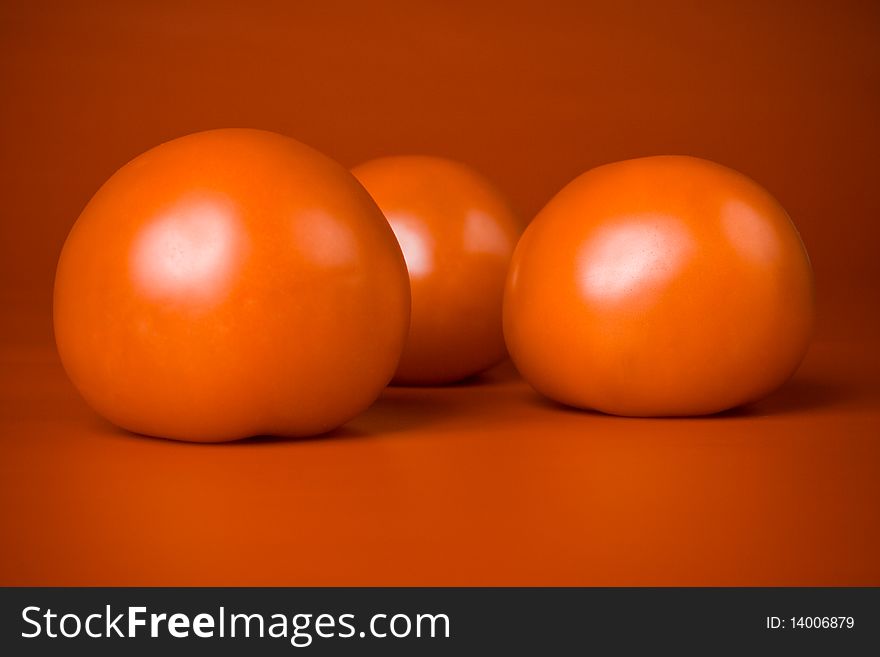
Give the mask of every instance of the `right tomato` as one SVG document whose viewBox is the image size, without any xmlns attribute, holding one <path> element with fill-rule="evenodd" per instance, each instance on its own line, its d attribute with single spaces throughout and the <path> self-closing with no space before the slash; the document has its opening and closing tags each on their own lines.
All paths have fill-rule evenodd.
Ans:
<svg viewBox="0 0 880 657">
<path fill-rule="evenodd" d="M 661 156 L 629 160 L 599 167 L 582 174 L 558 193 L 531 223 L 516 247 L 506 284 L 503 312 L 504 334 L 511 357 L 524 378 L 541 393 L 567 405 L 625 416 L 681 416 L 710 414 L 754 401 L 775 390 L 795 372 L 807 349 L 815 320 L 812 269 L 801 238 L 784 209 L 766 190 L 746 176 L 718 164 L 693 157 Z"/>
</svg>

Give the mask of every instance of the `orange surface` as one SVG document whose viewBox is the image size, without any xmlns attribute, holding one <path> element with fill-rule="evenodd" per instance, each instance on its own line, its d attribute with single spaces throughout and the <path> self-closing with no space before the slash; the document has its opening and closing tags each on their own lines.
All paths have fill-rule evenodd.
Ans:
<svg viewBox="0 0 880 657">
<path fill-rule="evenodd" d="M 775 396 L 750 409 L 709 418 L 653 420 L 617 418 L 567 409 L 540 398 L 504 365 L 472 383 L 451 388 L 390 388 L 370 411 L 329 437 L 304 440 L 261 439 L 214 445 L 190 444 L 132 436 L 106 423 L 84 406 L 49 350 L 3 351 L 0 481 L 3 542 L 0 548 L 0 584 L 62 585 L 880 585 L 880 439 L 880 361 L 877 344 L 816 343 L 799 375 Z"/>
<path fill-rule="evenodd" d="M 880 3 L 864 1 L 730 0 L 483 2 L 207 2 L 57 2 L 0 0 L 0 459 L 0 583 L 41 584 L 466 584 L 880 584 L 880 362 L 880 257 L 880 166 Z M 751 412 L 692 420 L 628 420 L 561 409 L 542 400 L 514 378 L 441 390 L 390 390 L 373 409 L 329 439 L 190 445 L 133 437 L 111 427 L 87 409 L 61 371 L 52 348 L 52 282 L 62 241 L 89 198 L 120 165 L 157 143 L 198 130 L 234 126 L 264 128 L 295 137 L 349 166 L 383 155 L 420 152 L 466 162 L 498 185 L 529 218 L 575 175 L 605 162 L 664 153 L 690 154 L 722 163 L 755 178 L 781 202 L 800 230 L 817 276 L 817 340 L 795 380 Z"/>
</svg>

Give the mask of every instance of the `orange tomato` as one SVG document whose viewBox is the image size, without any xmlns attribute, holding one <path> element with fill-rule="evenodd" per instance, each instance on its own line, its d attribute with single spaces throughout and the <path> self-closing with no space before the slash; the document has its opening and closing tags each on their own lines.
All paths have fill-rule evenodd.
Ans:
<svg viewBox="0 0 880 657">
<path fill-rule="evenodd" d="M 809 345 L 814 313 L 811 265 L 800 238 L 784 209 L 767 191 L 742 174 L 702 159 L 669 156 L 629 160 L 592 169 L 569 184 L 537 215 L 517 246 L 506 287 L 503 325 L 509 351 L 519 371 L 538 391 L 564 404 L 628 416 L 706 415 L 756 400 L 780 386 L 796 369 Z"/>
<path fill-rule="evenodd" d="M 426 385 L 452 383 L 480 372 L 506 357 L 501 322 L 501 312 L 504 282 L 510 259 L 522 226 L 502 194 L 483 177 L 465 165 L 435 157 L 400 156 L 376 159 L 354 168 L 353 172 L 382 209 L 401 245 L 409 272 L 412 294 L 412 319 L 408 337 L 393 383 Z"/>
<path fill-rule="evenodd" d="M 94 409 L 119 426 L 144 434 L 195 441 L 225 441 L 257 434 L 304 436 L 334 429 L 370 405 L 393 376 L 409 324 L 410 292 L 402 253 L 379 209 L 348 171 L 325 156 L 290 138 L 258 130 L 213 130 L 172 140 L 141 155 L 116 172 L 92 198 L 69 234 L 60 257 L 55 284 L 54 314 L 57 348 L 71 380 Z"/>
</svg>

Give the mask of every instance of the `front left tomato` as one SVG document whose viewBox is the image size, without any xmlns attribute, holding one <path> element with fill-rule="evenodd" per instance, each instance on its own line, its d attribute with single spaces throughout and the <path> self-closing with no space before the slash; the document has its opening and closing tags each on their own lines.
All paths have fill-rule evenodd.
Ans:
<svg viewBox="0 0 880 657">
<path fill-rule="evenodd" d="M 226 441 L 260 434 L 299 436 L 318 434 L 340 426 L 370 405 L 389 381 L 397 365 L 409 327 L 410 293 L 406 267 L 394 234 L 373 200 L 343 167 L 301 143 L 271 132 L 235 129 L 197 133 L 155 147 L 124 166 L 96 193 L 70 232 L 60 257 L 55 281 L 54 318 L 57 347 L 68 375 L 89 404 L 113 423 L 138 433 L 194 441 Z"/>
</svg>

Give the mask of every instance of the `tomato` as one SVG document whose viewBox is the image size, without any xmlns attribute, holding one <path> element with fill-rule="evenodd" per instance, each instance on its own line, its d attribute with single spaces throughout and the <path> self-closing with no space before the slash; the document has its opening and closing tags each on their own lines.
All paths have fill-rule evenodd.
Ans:
<svg viewBox="0 0 880 657">
<path fill-rule="evenodd" d="M 356 167 L 353 172 L 374 198 L 385 214 L 401 245 L 409 272 L 412 294 L 412 313 L 411 326 L 394 382 L 400 384 L 434 385 L 455 382 L 482 371 L 506 357 L 501 321 L 504 281 L 514 247 L 523 227 L 504 197 L 492 184 L 467 166 L 446 159 L 431 157 L 402 156 L 376 159 Z"/>
<path fill-rule="evenodd" d="M 611 164 L 588 171 L 566 186 L 535 218 L 517 246 L 506 287 L 504 307 L 504 332 L 512 358 L 525 379 L 542 394 L 567 405 L 627 416 L 669 416 L 709 414 L 757 400 L 782 384 L 797 368 L 809 344 L 814 314 L 811 265 L 799 236 L 784 209 L 767 191 L 740 173 L 703 159 L 670 156 L 645 158 Z"/>
<path fill-rule="evenodd" d="M 98 190 L 72 229 L 60 255 L 55 284 L 54 315 L 57 348 L 70 379 L 93 408 L 119 426 L 143 434 L 194 441 L 225 441 L 257 434 L 301 436 L 330 431 L 369 406 L 391 378 L 401 353 L 409 322 L 410 293 L 403 255 L 380 210 L 348 171 L 325 156 L 292 139 L 258 130 L 215 130 L 182 137 L 149 150 L 120 169 Z"/>
</svg>

